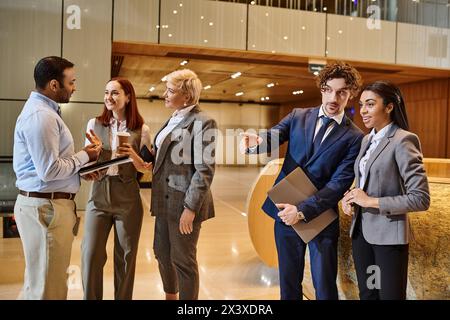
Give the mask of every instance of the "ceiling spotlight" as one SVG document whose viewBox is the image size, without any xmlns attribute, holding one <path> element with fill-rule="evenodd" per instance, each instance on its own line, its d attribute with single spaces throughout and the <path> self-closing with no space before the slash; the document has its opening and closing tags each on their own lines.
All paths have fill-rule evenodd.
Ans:
<svg viewBox="0 0 450 320">
<path fill-rule="evenodd" d="M 153 86 L 149 88 L 149 91 L 152 92 L 155 90 L 155 87 Z"/>
<path fill-rule="evenodd" d="M 265 97 L 266 100 L 270 100 L 269 99 L 268 95 L 267 97 Z"/>
<path fill-rule="evenodd" d="M 162 78 L 161 77 L 161 81 L 165 82 L 166 80 L 167 82 L 167 75 L 165 76 Z"/>
<path fill-rule="evenodd" d="M 266 87 L 270 88 L 275 86 L 275 84 L 274 83 L 270 83 L 266 85 L 268 86 Z"/>
<path fill-rule="evenodd" d="M 184 65 L 188 64 L 189 61 L 187 60 L 185 60 L 180 63 L 181 66 L 186 66 Z"/>
<path fill-rule="evenodd" d="M 265 97 L 261 97 L 261 99 L 260 97 L 261 101 L 265 101 Z"/>
<path fill-rule="evenodd" d="M 211 88 L 211 85 L 208 85 L 204 87 L 204 90 L 207 90 Z"/>
<path fill-rule="evenodd" d="M 231 74 L 231 78 L 235 79 L 241 76 L 243 74 L 240 72 L 238 72 L 236 73 L 232 75 Z"/>
<path fill-rule="evenodd" d="M 292 92 L 293 95 L 296 95 L 303 94 L 304 91 L 303 90 L 300 90 Z"/>
<path fill-rule="evenodd" d="M 239 92 L 235 94 L 237 96 L 241 96 L 245 93 L 243 92 Z"/>
</svg>

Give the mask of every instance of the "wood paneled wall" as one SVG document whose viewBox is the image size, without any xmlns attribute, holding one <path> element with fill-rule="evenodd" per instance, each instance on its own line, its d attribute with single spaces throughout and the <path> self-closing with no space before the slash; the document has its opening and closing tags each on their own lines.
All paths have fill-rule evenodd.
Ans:
<svg viewBox="0 0 450 320">
<path fill-rule="evenodd" d="M 450 133 L 448 123 L 450 119 L 449 114 L 450 103 L 449 96 L 450 84 L 449 79 L 435 79 L 437 80 L 424 81 L 402 85 L 400 87 L 404 95 L 411 131 L 417 134 L 420 138 L 424 156 L 431 158 L 450 158 Z"/>
</svg>

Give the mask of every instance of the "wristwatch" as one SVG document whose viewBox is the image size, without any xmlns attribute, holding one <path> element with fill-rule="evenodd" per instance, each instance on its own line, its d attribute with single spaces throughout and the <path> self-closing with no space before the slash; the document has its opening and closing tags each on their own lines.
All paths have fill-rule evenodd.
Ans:
<svg viewBox="0 0 450 320">
<path fill-rule="evenodd" d="M 298 221 L 302 220 L 305 221 L 305 217 L 303 213 L 300 211 L 297 212 L 297 218 L 300 220 Z"/>
</svg>

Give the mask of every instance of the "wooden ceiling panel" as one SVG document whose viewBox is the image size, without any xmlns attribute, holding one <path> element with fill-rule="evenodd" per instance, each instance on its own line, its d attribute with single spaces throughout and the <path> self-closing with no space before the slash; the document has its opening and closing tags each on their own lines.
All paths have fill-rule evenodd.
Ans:
<svg viewBox="0 0 450 320">
<path fill-rule="evenodd" d="M 185 68 L 191 69 L 197 73 L 204 86 L 212 86 L 202 92 L 202 99 L 208 100 L 262 103 L 261 97 L 270 97 L 265 103 L 279 104 L 313 99 L 319 97 L 319 91 L 315 84 L 315 76 L 308 71 L 308 57 L 274 54 L 260 52 L 185 46 L 163 45 L 144 43 L 136 43 L 114 42 L 113 47 L 113 63 L 121 61 L 114 66 L 114 72 L 118 72 L 119 76 L 128 77 L 133 84 L 138 97 L 143 97 L 161 98 L 165 89 L 165 84 L 161 79 L 166 75 L 175 70 Z M 386 80 L 397 84 L 401 84 L 436 78 L 450 78 L 450 70 L 443 70 L 405 66 L 355 62 L 351 62 L 360 72 L 366 84 L 378 80 Z M 231 75 L 237 72 L 242 72 L 241 77 L 232 80 Z M 188 64 L 184 66 L 179 65 L 184 60 L 188 60 Z M 293 92 L 303 90 L 302 94 L 294 95 Z M 236 92 L 244 92 L 243 96 L 236 96 Z M 270 83 L 275 83 L 272 88 L 266 86 Z M 149 91 L 150 87 L 154 87 L 154 91 Z"/>
</svg>

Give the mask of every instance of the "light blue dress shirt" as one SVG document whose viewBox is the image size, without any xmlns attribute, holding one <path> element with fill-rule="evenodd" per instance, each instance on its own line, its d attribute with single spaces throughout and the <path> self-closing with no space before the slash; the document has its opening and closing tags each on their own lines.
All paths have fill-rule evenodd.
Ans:
<svg viewBox="0 0 450 320">
<path fill-rule="evenodd" d="M 73 138 L 68 128 L 58 113 L 58 103 L 37 92 L 32 92 L 16 122 L 14 137 L 13 166 L 17 178 L 16 186 L 23 191 L 36 192 L 63 192 L 76 193 L 80 186 L 79 169 L 89 161 L 89 156 L 84 150 L 75 154 Z"/>
</svg>

